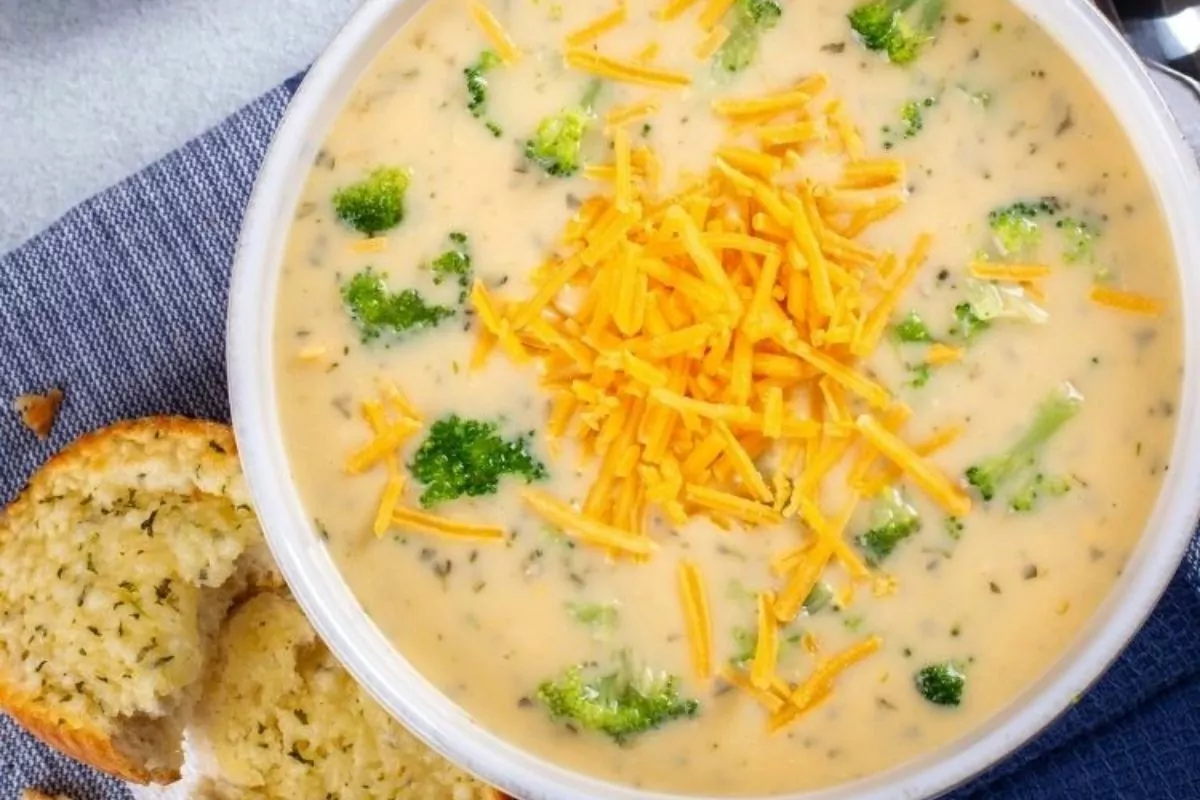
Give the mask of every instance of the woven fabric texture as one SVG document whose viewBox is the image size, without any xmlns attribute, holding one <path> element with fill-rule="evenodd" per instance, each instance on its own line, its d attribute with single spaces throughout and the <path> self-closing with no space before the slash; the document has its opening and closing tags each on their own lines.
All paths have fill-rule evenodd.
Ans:
<svg viewBox="0 0 1200 800">
<path fill-rule="evenodd" d="M 261 157 L 298 80 L 293 79 L 162 161 L 78 207 L 36 239 L 0 259 L 0 401 L 54 386 L 64 387 L 68 395 L 51 440 L 38 445 L 12 414 L 0 413 L 0 501 L 11 499 L 38 465 L 75 436 L 120 419 L 156 413 L 174 413 L 225 420 L 228 416 L 223 357 L 223 336 L 228 279 L 239 224 Z M 1196 545 L 1148 624 L 1098 685 L 1046 732 L 1007 761 L 951 795 L 957 800 L 1099 797 L 1152 800 L 1200 797 L 1200 655 L 1200 546 Z M 0 800 L 17 797 L 22 788 L 34 786 L 82 800 L 127 800 L 126 788 L 49 752 L 0 716 Z"/>
</svg>

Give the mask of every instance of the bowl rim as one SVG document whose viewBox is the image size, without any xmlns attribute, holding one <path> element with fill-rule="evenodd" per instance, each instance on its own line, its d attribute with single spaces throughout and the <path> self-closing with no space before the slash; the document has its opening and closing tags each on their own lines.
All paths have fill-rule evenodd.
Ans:
<svg viewBox="0 0 1200 800">
<path fill-rule="evenodd" d="M 246 211 L 235 257 L 227 320 L 227 371 L 233 425 L 247 481 L 270 547 L 297 601 L 336 657 L 378 702 L 435 750 L 507 792 L 529 800 L 568 800 L 588 796 L 616 800 L 664 800 L 677 795 L 643 791 L 602 781 L 548 762 L 492 734 L 433 686 L 394 648 L 361 610 L 305 512 L 290 477 L 275 404 L 273 333 L 275 292 L 286 235 L 302 184 L 329 126 L 361 72 L 393 34 L 423 4 L 421 0 L 366 0 L 311 68 L 289 106 L 267 152 Z M 1171 465 L 1145 529 L 1122 576 L 1048 672 L 977 729 L 911 761 L 862 779 L 818 790 L 772 795 L 793 800 L 904 799 L 936 796 L 984 771 L 1042 731 L 1103 673 L 1145 621 L 1181 563 L 1200 512 L 1200 498 L 1191 488 L 1200 484 L 1200 370 L 1184 369 Z M 1046 4 L 1035 0 L 1010 0 L 1057 42 L 1087 74 L 1119 121 L 1155 189 L 1172 238 L 1181 295 L 1183 358 L 1200 351 L 1200 226 L 1189 225 L 1188 209 L 1200 208 L 1200 174 L 1193 154 L 1149 75 L 1115 28 L 1086 0 Z"/>
</svg>

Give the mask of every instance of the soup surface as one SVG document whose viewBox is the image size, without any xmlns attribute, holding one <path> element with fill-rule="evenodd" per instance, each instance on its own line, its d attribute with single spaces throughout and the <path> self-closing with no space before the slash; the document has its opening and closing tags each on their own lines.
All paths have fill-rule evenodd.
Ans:
<svg viewBox="0 0 1200 800">
<path fill-rule="evenodd" d="M 609 0 L 491 0 L 490 12 L 520 52 L 514 59 L 461 0 L 435 0 L 398 34 L 361 80 L 315 163 L 295 219 L 275 309 L 277 390 L 294 479 L 313 519 L 367 613 L 425 675 L 489 729 L 547 759 L 602 778 L 660 790 L 720 794 L 773 793 L 835 784 L 895 766 L 972 731 L 1046 671 L 1115 583 L 1146 521 L 1167 464 L 1182 366 L 1174 264 L 1156 199 L 1124 135 L 1094 88 L 1052 40 L 1004 1 L 949 2 L 912 60 L 852 32 L 849 0 L 785 4 L 777 20 L 766 3 L 630 2 L 607 26 L 567 38 L 613 10 Z M 570 668 L 613 702 L 584 719 L 561 681 Z M 571 148 L 539 150 L 539 137 L 583 126 L 580 170 Z M 437 532 L 421 513 L 493 529 Z M 560 128 L 538 126 L 566 108 Z M 394 201 L 406 180 L 401 222 Z"/>
</svg>

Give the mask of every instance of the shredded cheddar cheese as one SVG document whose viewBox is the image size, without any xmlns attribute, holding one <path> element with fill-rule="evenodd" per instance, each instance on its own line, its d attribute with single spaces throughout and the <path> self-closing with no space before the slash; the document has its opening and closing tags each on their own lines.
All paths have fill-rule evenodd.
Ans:
<svg viewBox="0 0 1200 800">
<path fill-rule="evenodd" d="M 757 598 L 757 640 L 750 673 L 750 683 L 759 690 L 769 691 L 775 677 L 778 654 L 778 628 L 773 614 L 774 600 L 770 593 L 760 593 Z"/>
<path fill-rule="evenodd" d="M 681 561 L 678 568 L 679 593 L 692 656 L 693 667 L 698 678 L 707 679 L 711 674 L 712 662 L 711 623 L 707 595 L 698 568 L 692 561 Z"/>
<path fill-rule="evenodd" d="M 733 7 L 735 0 L 707 0 L 705 7 L 703 8 L 697 22 L 704 31 L 711 31 L 732 7 Z"/>
<path fill-rule="evenodd" d="M 459 539 L 485 541 L 503 541 L 506 536 L 505 528 L 499 526 L 462 522 L 407 508 L 395 508 L 392 515 L 392 522 L 403 528 Z"/>
<path fill-rule="evenodd" d="M 691 78 L 684 74 L 605 56 L 587 49 L 568 49 L 565 53 L 565 61 L 568 66 L 578 70 L 613 80 L 660 88 L 681 88 L 691 84 Z"/>
<path fill-rule="evenodd" d="M 669 21 L 678 17 L 687 11 L 691 6 L 695 5 L 698 0 L 669 0 L 656 14 L 657 18 L 664 21 Z"/>
<path fill-rule="evenodd" d="M 869 486 L 906 477 L 956 515 L 970 506 L 966 495 L 926 459 L 934 450 L 906 443 L 902 431 L 911 413 L 864 367 L 903 298 L 926 263 L 933 237 L 918 235 L 906 257 L 879 250 L 856 238 L 869 227 L 895 213 L 906 202 L 903 161 L 870 157 L 841 103 L 818 103 L 828 80 L 814 75 L 768 95 L 716 100 L 712 111 L 730 127 L 707 172 L 681 177 L 678 187 L 662 187 L 658 158 L 648 143 L 634 147 L 626 125 L 659 109 L 655 99 L 613 109 L 605 122 L 613 163 L 588 167 L 595 191 L 566 226 L 554 255 L 533 274 L 528 291 L 499 298 L 477 281 L 470 294 L 480 322 L 474 363 L 497 356 L 535 368 L 549 399 L 552 453 L 566 443 L 596 470 L 583 498 L 569 503 L 537 489 L 522 490 L 528 508 L 563 533 L 618 560 L 641 561 L 656 555 L 655 528 L 664 521 L 679 528 L 698 516 L 727 531 L 783 528 L 796 536 L 770 561 L 779 586 L 760 592 L 757 647 L 747 673 L 729 672 L 725 678 L 757 699 L 781 726 L 829 695 L 838 673 L 879 646 L 871 642 L 822 662 L 809 685 L 791 687 L 776 675 L 780 628 L 795 619 L 812 590 L 834 566 L 850 580 L 838 593 L 848 605 L 857 589 L 883 584 L 848 540 L 847 532 Z M 713 674 L 711 622 L 701 575 L 686 561 L 677 572 L 691 661 L 700 678 Z M 566 54 L 567 65 L 584 72 L 658 88 L 686 87 L 689 77 L 572 46 Z M 829 136 L 838 168 L 809 171 L 802 151 Z M 718 38 L 727 0 L 705 2 L 698 22 Z M 668 2 L 658 15 L 676 17 L 695 2 Z M 929 358 L 947 364 L 962 354 L 930 347 Z M 590 37 L 613 13 L 576 32 Z"/>
<path fill-rule="evenodd" d="M 974 277 L 986 280 L 1002 282 L 1030 283 L 1049 276 L 1052 271 L 1048 266 L 1042 265 L 998 263 L 983 261 L 973 261 L 968 268 Z"/>
<path fill-rule="evenodd" d="M 1162 314 L 1163 304 L 1161 300 L 1134 293 L 1115 290 L 1102 285 L 1096 285 L 1091 289 L 1090 297 L 1093 302 L 1102 306 L 1143 316 L 1157 316 Z"/>
<path fill-rule="evenodd" d="M 382 536 L 391 524 L 396 507 L 404 490 L 406 479 L 401 475 L 396 475 L 389 478 L 382 496 L 373 525 L 373 531 L 376 536 Z"/>
<path fill-rule="evenodd" d="M 661 106 L 657 100 L 647 99 L 630 105 L 615 107 L 608 112 L 605 118 L 606 127 L 610 132 L 619 126 L 643 119 L 657 112 Z"/>
<path fill-rule="evenodd" d="M 567 35 L 565 42 L 568 48 L 583 46 L 599 38 L 604 34 L 621 26 L 627 19 L 627 10 L 625 0 L 620 0 L 617 7 L 611 11 L 599 17 Z"/>
<path fill-rule="evenodd" d="M 892 461 L 950 515 L 958 517 L 964 516 L 971 511 L 971 500 L 964 490 L 913 450 L 871 416 L 863 415 L 856 421 L 859 430 L 881 453 Z"/>
<path fill-rule="evenodd" d="M 485 4 L 476 0 L 472 0 L 470 7 L 472 17 L 497 54 L 505 64 L 513 65 L 521 59 L 521 52 Z"/>
</svg>

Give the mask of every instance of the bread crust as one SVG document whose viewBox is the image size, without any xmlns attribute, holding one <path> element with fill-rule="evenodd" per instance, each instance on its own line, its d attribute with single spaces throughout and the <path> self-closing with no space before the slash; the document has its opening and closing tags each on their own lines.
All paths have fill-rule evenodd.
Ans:
<svg viewBox="0 0 1200 800">
<path fill-rule="evenodd" d="M 28 732 L 47 745 L 74 759 L 122 780 L 141 784 L 174 782 L 179 779 L 179 771 L 166 769 L 150 770 L 134 762 L 118 750 L 110 738 L 86 721 L 60 718 L 35 702 L 33 698 L 12 692 L 10 687 L 0 682 L 0 707 Z"/>
<path fill-rule="evenodd" d="M 20 494 L 0 514 L 0 525 L 9 516 L 48 488 L 59 473 L 79 469 L 103 469 L 117 444 L 123 441 L 143 444 L 166 438 L 179 439 L 191 438 L 215 443 L 216 447 L 210 449 L 212 459 L 228 461 L 226 469 L 231 475 L 240 471 L 235 438 L 229 426 L 219 423 L 174 416 L 157 416 L 119 422 L 107 427 L 82 435 L 49 459 L 30 479 Z"/>
<path fill-rule="evenodd" d="M 213 459 L 208 467 L 233 476 L 240 471 L 235 440 L 229 427 L 222 424 L 176 417 L 161 416 L 121 422 L 80 437 L 46 462 L 30 480 L 23 491 L 0 515 L 0 532 L 6 531 L 8 520 L 26 513 L 27 507 L 52 490 L 57 475 L 70 471 L 85 470 L 103 471 L 121 445 L 136 444 L 145 445 L 167 437 L 175 443 L 188 439 L 205 443 L 204 459 Z M 170 783 L 180 779 L 178 770 L 166 768 L 149 769 L 120 751 L 113 740 L 92 721 L 66 718 L 59 713 L 39 705 L 34 698 L 16 688 L 15 682 L 0 672 L 0 708 L 40 740 L 64 754 L 115 777 L 134 783 Z"/>
</svg>

